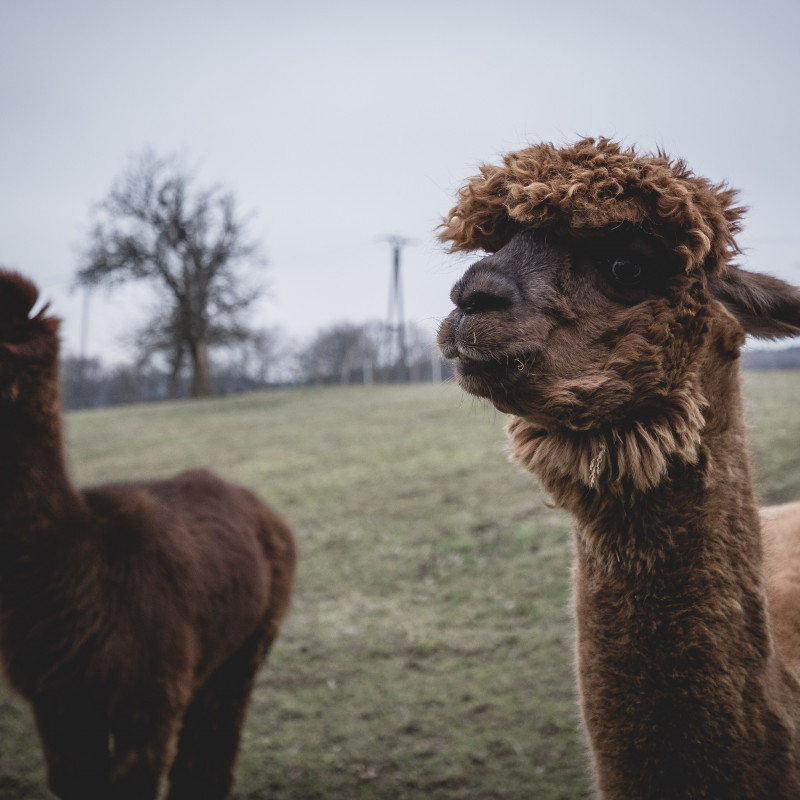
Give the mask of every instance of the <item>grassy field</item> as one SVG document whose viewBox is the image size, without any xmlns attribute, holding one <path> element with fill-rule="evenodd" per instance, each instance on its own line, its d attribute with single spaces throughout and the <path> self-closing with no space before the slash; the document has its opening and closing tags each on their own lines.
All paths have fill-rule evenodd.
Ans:
<svg viewBox="0 0 800 800">
<path fill-rule="evenodd" d="M 290 521 L 297 534 L 300 558 L 293 610 L 257 686 L 244 734 L 233 797 L 282 799 L 437 798 L 571 800 L 589 796 L 584 743 L 580 734 L 572 668 L 569 569 L 571 546 L 567 515 L 549 508 L 531 478 L 505 460 L 503 416 L 449 386 L 414 385 L 315 389 L 74 413 L 67 417 L 68 459 L 77 484 L 163 475 L 200 463 L 256 489 Z M 766 503 L 800 497 L 800 373 L 750 373 L 745 384 L 760 494 Z M 39 748 L 26 705 L 0 687 L 0 800 L 48 798 Z"/>
</svg>

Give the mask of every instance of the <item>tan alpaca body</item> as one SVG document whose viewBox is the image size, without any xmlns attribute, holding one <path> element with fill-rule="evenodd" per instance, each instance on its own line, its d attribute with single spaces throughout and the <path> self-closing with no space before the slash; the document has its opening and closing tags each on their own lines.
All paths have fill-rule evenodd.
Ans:
<svg viewBox="0 0 800 800">
<path fill-rule="evenodd" d="M 541 145 L 507 156 L 503 167 L 487 167 L 463 189 L 442 233 L 458 249 L 488 249 L 491 254 L 470 267 L 451 292 L 456 309 L 442 324 L 438 340 L 444 355 L 456 359 L 460 385 L 508 413 L 512 454 L 575 519 L 575 602 L 579 689 L 599 795 L 608 800 L 800 798 L 798 644 L 800 640 L 800 551 L 787 512 L 765 511 L 765 548 L 751 481 L 739 382 L 739 350 L 746 332 L 777 337 L 800 331 L 800 292 L 774 279 L 744 272 L 731 264 L 741 209 L 732 206 L 735 193 L 700 178 L 663 156 L 640 156 L 605 140 L 585 140 L 570 149 Z"/>
<path fill-rule="evenodd" d="M 776 506 L 761 508 L 760 515 L 764 546 L 765 568 L 770 615 L 776 640 L 786 661 L 796 674 L 800 675 L 800 626 L 797 621 L 800 592 L 800 502 L 796 501 Z"/>
<path fill-rule="evenodd" d="M 64 467 L 58 380 L 58 321 L 43 314 L 28 318 L 38 292 L 20 275 L 0 271 L 0 494 L 0 662 L 11 685 L 31 703 L 43 747 L 51 791 L 65 800 L 154 800 L 161 776 L 169 770 L 171 800 L 227 797 L 241 728 L 255 675 L 269 651 L 287 611 L 293 576 L 294 546 L 289 526 L 250 492 L 199 469 L 166 480 L 107 485 L 76 492 Z"/>
</svg>

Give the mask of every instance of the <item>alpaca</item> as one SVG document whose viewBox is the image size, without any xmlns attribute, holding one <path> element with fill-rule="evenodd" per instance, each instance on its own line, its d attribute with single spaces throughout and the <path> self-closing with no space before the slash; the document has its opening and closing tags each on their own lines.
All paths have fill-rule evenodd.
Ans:
<svg viewBox="0 0 800 800">
<path fill-rule="evenodd" d="M 255 675 L 275 638 L 288 606 L 293 579 L 294 543 L 288 525 L 247 490 L 201 470 L 188 471 L 168 480 L 111 484 L 77 492 L 66 473 L 62 444 L 58 355 L 58 320 L 42 311 L 30 316 L 39 291 L 19 274 L 0 270 L 0 426 L 3 443 L 0 472 L 0 655 L 9 684 L 31 703 L 53 793 L 64 800 L 141 800 L 155 798 L 160 777 L 169 769 L 171 800 L 205 798 L 218 800 L 228 795 L 239 736 Z"/>
<path fill-rule="evenodd" d="M 798 730 L 800 716 L 800 528 L 786 509 L 768 510 L 763 541 L 752 484 L 740 390 L 740 348 L 746 335 L 781 337 L 800 333 L 800 291 L 774 278 L 745 271 L 734 263 L 742 211 L 731 189 L 698 176 L 664 154 L 642 155 L 607 139 L 585 139 L 565 148 L 543 143 L 505 156 L 503 166 L 486 166 L 462 188 L 440 236 L 456 251 L 486 250 L 488 255 L 470 266 L 451 292 L 454 309 L 441 325 L 438 341 L 444 356 L 455 359 L 458 384 L 508 414 L 511 457 L 535 475 L 552 500 L 574 516 L 576 671 L 598 795 L 609 800 L 696 798 L 782 800 L 800 797 Z"/>
</svg>

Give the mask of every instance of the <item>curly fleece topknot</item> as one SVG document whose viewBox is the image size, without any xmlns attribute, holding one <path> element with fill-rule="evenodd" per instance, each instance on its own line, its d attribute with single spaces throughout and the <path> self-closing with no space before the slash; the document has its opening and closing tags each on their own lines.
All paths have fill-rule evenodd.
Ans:
<svg viewBox="0 0 800 800">
<path fill-rule="evenodd" d="M 744 208 L 735 205 L 736 191 L 693 174 L 682 160 L 673 161 L 664 154 L 640 155 L 606 138 L 587 138 L 562 149 L 546 142 L 505 155 L 502 166 L 486 165 L 459 190 L 458 201 L 443 222 L 440 240 L 451 243 L 452 251 L 482 250 L 496 252 L 524 227 L 581 238 L 619 226 L 631 226 L 661 240 L 681 258 L 687 270 L 702 267 L 713 273 L 721 271 L 739 251 L 735 238 Z"/>
</svg>

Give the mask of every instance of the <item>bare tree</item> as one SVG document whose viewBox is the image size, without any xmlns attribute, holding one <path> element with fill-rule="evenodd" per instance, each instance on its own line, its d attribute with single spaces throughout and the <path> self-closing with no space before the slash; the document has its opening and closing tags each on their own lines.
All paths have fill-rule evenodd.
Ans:
<svg viewBox="0 0 800 800">
<path fill-rule="evenodd" d="M 292 382 L 295 377 L 293 373 L 293 363 L 295 355 L 293 343 L 279 327 L 254 329 L 247 338 L 235 342 L 215 355 L 214 363 L 218 378 L 218 385 L 223 381 L 227 383 L 227 388 L 219 387 L 223 392 L 240 391 L 244 388 L 260 388 Z"/>
<path fill-rule="evenodd" d="M 166 353 L 175 378 L 188 357 L 192 373 L 190 393 L 193 397 L 212 393 L 209 347 L 227 343 L 246 334 L 242 316 L 259 294 L 258 288 L 244 280 L 237 268 L 243 264 L 264 265 L 257 244 L 245 238 L 246 221 L 237 215 L 234 196 L 216 187 L 199 191 L 192 188 L 193 178 L 174 158 L 158 158 L 149 150 L 133 159 L 127 171 L 114 183 L 106 199 L 96 208 L 94 225 L 77 274 L 79 284 L 111 286 L 138 279 L 153 282 L 164 290 L 165 302 L 148 325 L 139 345 Z"/>
<path fill-rule="evenodd" d="M 308 346 L 304 348 L 299 357 L 301 369 L 307 380 L 313 380 L 316 384 L 336 382 L 343 384 L 349 383 L 356 368 L 361 369 L 363 360 L 364 334 L 363 327 L 346 323 L 342 323 L 327 328 L 321 329 Z"/>
</svg>

